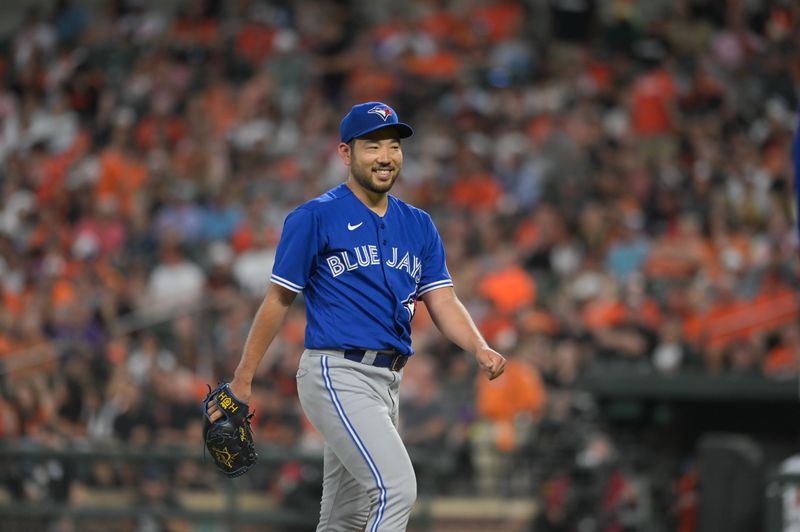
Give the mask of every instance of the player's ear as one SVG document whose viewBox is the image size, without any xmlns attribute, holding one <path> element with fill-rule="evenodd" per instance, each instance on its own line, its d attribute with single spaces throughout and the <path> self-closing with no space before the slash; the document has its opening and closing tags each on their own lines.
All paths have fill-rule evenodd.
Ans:
<svg viewBox="0 0 800 532">
<path fill-rule="evenodd" d="M 346 166 L 350 166 L 351 163 L 352 149 L 351 145 L 347 143 L 340 143 L 338 147 L 338 152 L 340 157 L 342 161 Z"/>
</svg>

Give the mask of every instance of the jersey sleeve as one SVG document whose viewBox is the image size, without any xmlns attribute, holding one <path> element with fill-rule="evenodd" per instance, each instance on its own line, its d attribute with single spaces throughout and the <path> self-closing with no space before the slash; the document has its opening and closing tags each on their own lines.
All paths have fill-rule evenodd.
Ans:
<svg viewBox="0 0 800 532">
<path fill-rule="evenodd" d="M 313 273 L 318 254 L 318 225 L 314 214 L 311 210 L 301 208 L 293 211 L 287 216 L 276 252 L 275 260 L 270 280 L 274 283 L 298 293 L 305 288 L 306 283 Z"/>
<path fill-rule="evenodd" d="M 417 292 L 417 297 L 436 289 L 454 285 L 446 265 L 446 257 L 443 243 L 438 231 L 429 216 L 426 216 L 428 241 L 423 259 L 423 266 Z"/>
</svg>

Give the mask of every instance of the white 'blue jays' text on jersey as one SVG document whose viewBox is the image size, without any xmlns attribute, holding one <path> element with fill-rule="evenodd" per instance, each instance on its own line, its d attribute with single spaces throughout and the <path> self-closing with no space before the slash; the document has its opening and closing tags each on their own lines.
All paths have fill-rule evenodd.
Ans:
<svg viewBox="0 0 800 532">
<path fill-rule="evenodd" d="M 428 214 L 389 195 L 387 212 L 381 217 L 365 206 L 343 183 L 313 200 L 299 206 L 287 216 L 276 254 L 271 281 L 295 292 L 303 292 L 307 309 L 305 347 L 311 349 L 354 349 L 397 350 L 407 355 L 412 354 L 410 331 L 416 300 L 426 292 L 453 284 L 446 265 L 444 248 L 440 236 Z"/>
</svg>

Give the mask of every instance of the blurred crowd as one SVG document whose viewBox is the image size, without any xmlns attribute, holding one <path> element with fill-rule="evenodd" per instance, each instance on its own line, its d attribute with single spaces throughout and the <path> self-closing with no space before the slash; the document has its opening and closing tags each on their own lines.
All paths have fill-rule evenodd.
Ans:
<svg viewBox="0 0 800 532">
<path fill-rule="evenodd" d="M 800 353 L 798 236 L 793 224 L 790 150 L 800 83 L 800 11 L 792 1 L 679 1 L 300 0 L 182 0 L 173 11 L 144 0 L 108 0 L 89 10 L 80 2 L 61 0 L 46 8 L 29 8 L 19 26 L 1 40 L 0 69 L 0 439 L 59 446 L 81 443 L 201 447 L 199 405 L 208 384 L 229 378 L 239 358 L 251 319 L 265 291 L 284 216 L 295 206 L 343 181 L 347 175 L 337 156 L 338 122 L 354 102 L 386 100 L 416 131 L 404 144 L 405 166 L 393 194 L 430 212 L 442 234 L 457 292 L 492 345 L 511 359 L 504 377 L 490 383 L 477 378 L 474 362 L 443 339 L 422 307 L 414 320 L 415 355 L 404 374 L 402 430 L 409 447 L 450 450 L 459 471 L 442 490 L 493 493 L 498 472 L 519 473 L 521 463 L 563 463 L 565 451 L 588 467 L 609 468 L 588 515 L 602 515 L 601 530 L 620 530 L 640 514 L 632 510 L 639 475 L 608 465 L 623 453 L 591 424 L 592 398 L 573 386 L 585 370 L 611 368 L 669 375 L 691 372 L 797 378 Z M 261 368 L 254 386 L 255 430 L 259 443 L 313 450 L 321 443 L 298 409 L 294 377 L 303 341 L 304 311 L 298 300 L 274 345 L 277 363 Z M 42 491 L 52 472 L 3 471 L 16 497 L 31 500 L 80 497 L 80 486 L 120 485 L 126 476 L 102 467 L 73 474 L 70 489 Z M 553 468 L 542 482 L 541 531 L 567 525 L 571 478 Z M 299 469 L 287 467 L 260 483 L 273 494 L 298 483 Z M 215 482 L 208 471 L 172 472 L 174 483 Z M 565 446 L 563 437 L 586 436 Z"/>
</svg>

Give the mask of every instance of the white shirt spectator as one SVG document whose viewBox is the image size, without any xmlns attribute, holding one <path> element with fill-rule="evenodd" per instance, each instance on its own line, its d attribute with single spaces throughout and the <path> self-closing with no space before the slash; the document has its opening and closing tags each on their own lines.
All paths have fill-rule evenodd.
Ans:
<svg viewBox="0 0 800 532">
<path fill-rule="evenodd" d="M 263 297 L 266 291 L 273 266 L 275 258 L 275 252 L 274 248 L 268 247 L 256 247 L 240 254 L 234 262 L 233 269 L 233 274 L 235 279 L 248 295 L 256 297 Z"/>
<path fill-rule="evenodd" d="M 173 312 L 197 302 L 203 294 L 206 280 L 205 273 L 198 265 L 184 258 L 176 248 L 169 247 L 162 252 L 163 261 L 152 270 L 148 280 L 146 301 L 155 307 L 157 311 Z"/>
<path fill-rule="evenodd" d="M 61 153 L 72 145 L 78 132 L 79 126 L 78 117 L 76 113 L 65 108 L 62 101 L 54 105 L 52 111 L 39 110 L 35 111 L 27 128 L 22 134 L 22 140 L 25 147 L 30 147 L 39 142 L 45 142 L 48 150 L 53 153 Z"/>
</svg>

